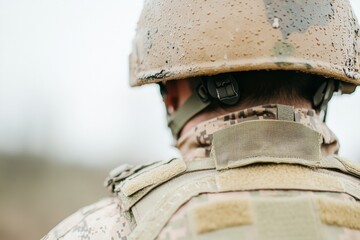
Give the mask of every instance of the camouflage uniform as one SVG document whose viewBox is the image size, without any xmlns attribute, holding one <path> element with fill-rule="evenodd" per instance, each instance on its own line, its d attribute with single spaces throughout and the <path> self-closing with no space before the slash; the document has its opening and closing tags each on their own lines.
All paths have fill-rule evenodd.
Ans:
<svg viewBox="0 0 360 240">
<path fill-rule="evenodd" d="M 359 202 L 360 192 L 360 167 L 352 163 L 341 161 L 346 168 L 339 167 L 335 164 L 325 163 L 328 156 L 335 156 L 339 148 L 337 138 L 318 117 L 314 110 L 302 109 L 294 109 L 294 122 L 321 135 L 321 165 L 305 165 L 301 162 L 281 162 L 280 158 L 263 160 L 266 156 L 243 165 L 211 171 L 209 166 L 201 167 L 202 163 L 216 158 L 214 134 L 247 123 L 266 122 L 276 122 L 286 125 L 279 115 L 279 105 L 265 105 L 227 114 L 199 124 L 179 139 L 177 146 L 182 152 L 187 169 L 153 183 L 153 187 L 147 184 L 140 188 L 137 180 L 148 173 L 162 177 L 173 170 L 161 170 L 162 162 L 139 167 L 122 166 L 112 172 L 107 182 L 109 187 L 117 196 L 99 202 L 83 209 L 67 219 L 43 238 L 44 240 L 57 239 L 164 239 L 218 239 L 224 236 L 228 239 L 338 239 L 346 240 L 360 239 L 360 206 Z M 186 201 L 177 202 L 193 188 L 201 190 L 189 196 Z M 216 184 L 207 180 L 207 174 L 216 174 Z M 197 181 L 180 180 L 189 173 Z M 166 198 L 165 205 L 158 205 L 162 198 Z M 301 182 L 296 182 L 293 178 L 300 176 Z M 343 184 L 336 188 L 338 179 Z M 133 192 L 128 183 L 136 188 Z M 153 232 L 151 228 L 158 228 L 157 232 Z M 223 185 L 220 191 L 216 185 Z M 161 215 L 169 215 L 164 220 Z M 174 212 L 166 212 L 171 208 Z M 302 141 L 298 145 L 306 144 Z M 184 165 L 177 165 L 178 169 Z"/>
<path fill-rule="evenodd" d="M 183 155 L 183 159 L 175 159 L 134 167 L 124 165 L 112 171 L 107 181 L 107 186 L 115 195 L 114 199 L 104 201 L 82 210 L 54 229 L 43 239 L 137 239 L 141 240 L 202 239 L 311 240 L 334 239 L 351 240 L 360 239 L 360 166 L 336 156 L 339 146 L 336 137 L 318 117 L 314 110 L 298 109 L 281 105 L 266 105 L 232 113 L 201 123 L 180 137 L 177 144 Z M 264 70 L 295 71 L 305 73 L 322 81 L 311 100 L 312 107 L 319 111 L 325 110 L 335 90 L 350 95 L 360 83 L 359 26 L 348 0 L 253 0 L 249 1 L 229 0 L 194 1 L 188 0 L 152 0 L 145 2 L 138 24 L 132 52 L 130 56 L 130 83 L 133 87 L 157 82 L 164 87 L 162 93 L 166 99 L 166 81 L 189 80 L 192 92 L 185 102 L 174 113 L 168 114 L 169 126 L 176 138 L 186 122 L 213 103 L 236 107 L 242 97 L 239 84 L 241 77 L 237 79 L 233 73 Z M 295 81 L 304 81 L 300 78 L 293 77 Z"/>
</svg>

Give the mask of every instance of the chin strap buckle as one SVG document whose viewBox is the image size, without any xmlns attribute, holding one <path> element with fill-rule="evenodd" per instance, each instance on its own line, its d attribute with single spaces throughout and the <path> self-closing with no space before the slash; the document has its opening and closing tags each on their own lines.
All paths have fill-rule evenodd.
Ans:
<svg viewBox="0 0 360 240">
<path fill-rule="evenodd" d="M 204 82 L 204 84 L 206 87 L 209 95 L 213 98 L 217 99 L 223 104 L 228 105 L 232 105 L 236 104 L 239 100 L 240 99 L 239 88 L 237 81 L 231 74 L 221 74 L 215 76 L 207 77 Z"/>
</svg>

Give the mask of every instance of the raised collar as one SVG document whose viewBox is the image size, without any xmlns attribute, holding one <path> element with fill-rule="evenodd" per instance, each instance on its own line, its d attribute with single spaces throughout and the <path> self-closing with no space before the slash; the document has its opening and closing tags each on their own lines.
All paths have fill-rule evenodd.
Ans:
<svg viewBox="0 0 360 240">
<path fill-rule="evenodd" d="M 185 161 L 191 161 L 204 158 L 209 157 L 214 133 L 226 127 L 238 124 L 246 121 L 263 120 L 281 120 L 281 116 L 280 111 L 283 107 L 283 105 L 271 104 L 264 105 L 230 113 L 203 122 L 194 127 L 179 139 L 176 145 L 181 152 Z M 321 148 L 323 157 L 324 156 L 330 155 L 338 152 L 339 148 L 337 137 L 335 135 L 318 116 L 314 110 L 308 109 L 295 108 L 293 111 L 293 121 L 300 123 L 320 133 L 323 138 L 323 143 Z"/>
</svg>

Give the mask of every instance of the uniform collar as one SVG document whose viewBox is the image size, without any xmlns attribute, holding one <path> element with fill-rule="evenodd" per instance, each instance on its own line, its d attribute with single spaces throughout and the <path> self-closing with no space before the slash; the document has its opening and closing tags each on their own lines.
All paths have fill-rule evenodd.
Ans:
<svg viewBox="0 0 360 240">
<path fill-rule="evenodd" d="M 238 124 L 246 121 L 261 120 L 279 120 L 279 109 L 281 105 L 271 104 L 250 108 L 243 110 L 234 112 L 217 117 L 201 123 L 189 130 L 185 135 L 181 136 L 176 145 L 177 148 L 181 151 L 183 158 L 187 161 L 191 161 L 204 158 L 209 157 L 214 133 L 226 127 Z M 294 111 L 294 121 L 302 124 L 320 133 L 323 138 L 322 151 L 322 155 L 325 156 L 337 153 L 339 149 L 338 139 L 335 135 L 318 116 L 315 111 L 311 109 L 295 108 Z"/>
</svg>

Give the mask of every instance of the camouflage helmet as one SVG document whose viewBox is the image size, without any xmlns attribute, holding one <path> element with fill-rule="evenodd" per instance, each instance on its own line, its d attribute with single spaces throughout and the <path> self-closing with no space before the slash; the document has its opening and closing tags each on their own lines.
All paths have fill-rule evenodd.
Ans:
<svg viewBox="0 0 360 240">
<path fill-rule="evenodd" d="M 149 83 L 203 76 L 216 75 L 222 73 L 257 70 L 291 70 L 320 75 L 356 85 L 360 85 L 360 36 L 358 23 L 348 0 L 205 0 L 201 1 L 185 0 L 146 0 L 139 22 L 133 46 L 133 51 L 130 57 L 130 84 L 134 86 L 143 85 Z"/>
</svg>

